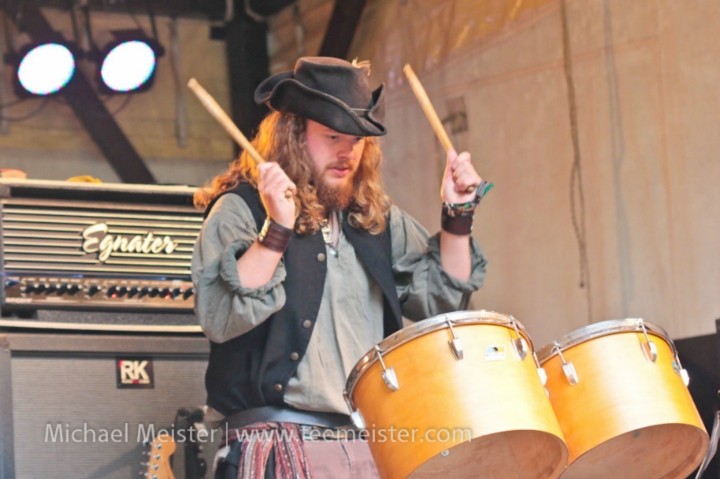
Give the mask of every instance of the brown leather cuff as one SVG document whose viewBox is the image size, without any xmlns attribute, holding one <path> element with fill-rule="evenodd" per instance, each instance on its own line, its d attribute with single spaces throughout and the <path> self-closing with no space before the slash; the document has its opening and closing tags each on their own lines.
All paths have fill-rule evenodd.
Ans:
<svg viewBox="0 0 720 479">
<path fill-rule="evenodd" d="M 262 245 L 273 251 L 284 253 L 289 243 L 293 230 L 285 227 L 277 223 L 268 216 L 258 237 L 258 242 Z"/>
<path fill-rule="evenodd" d="M 452 216 L 449 213 L 449 208 L 444 204 L 442 208 L 441 225 L 442 230 L 455 235 L 461 236 L 470 235 L 472 231 L 474 215 L 474 211 L 468 211 Z"/>
</svg>

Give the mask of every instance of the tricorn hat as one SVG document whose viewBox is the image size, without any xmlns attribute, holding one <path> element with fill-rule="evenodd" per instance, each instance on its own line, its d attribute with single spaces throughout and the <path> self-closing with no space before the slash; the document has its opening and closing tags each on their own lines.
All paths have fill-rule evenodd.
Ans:
<svg viewBox="0 0 720 479">
<path fill-rule="evenodd" d="M 369 68 L 365 65 L 329 57 L 304 57 L 297 60 L 294 71 L 285 72 L 274 75 L 263 81 L 255 91 L 255 101 L 259 104 L 266 103 L 271 109 L 285 113 L 292 113 L 312 120 L 345 134 L 361 136 L 381 136 L 387 134 L 383 123 L 384 111 L 383 84 L 372 92 L 368 80 Z"/>
</svg>

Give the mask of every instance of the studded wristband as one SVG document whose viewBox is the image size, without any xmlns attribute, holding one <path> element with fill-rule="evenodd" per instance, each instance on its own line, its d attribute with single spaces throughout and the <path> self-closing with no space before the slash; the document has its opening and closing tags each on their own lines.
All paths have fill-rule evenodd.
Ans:
<svg viewBox="0 0 720 479">
<path fill-rule="evenodd" d="M 284 253 L 289 243 L 293 230 L 285 227 L 277 223 L 268 216 L 265 221 L 264 225 L 258 236 L 258 242 L 262 245 L 274 251 Z"/>
<path fill-rule="evenodd" d="M 470 235 L 472 230 L 474 215 L 474 210 L 465 211 L 460 213 L 456 212 L 450 212 L 448 207 L 444 204 L 442 208 L 441 225 L 442 230 L 455 235 L 461 236 Z"/>
</svg>

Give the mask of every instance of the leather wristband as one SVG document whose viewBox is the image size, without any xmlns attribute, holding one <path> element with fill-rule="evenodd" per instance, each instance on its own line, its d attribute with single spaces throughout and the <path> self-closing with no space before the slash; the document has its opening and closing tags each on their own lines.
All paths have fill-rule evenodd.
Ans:
<svg viewBox="0 0 720 479">
<path fill-rule="evenodd" d="M 442 208 L 441 225 L 442 230 L 455 235 L 462 236 L 470 235 L 472 231 L 474 215 L 474 210 L 466 211 L 452 215 L 450 214 L 449 209 L 444 203 Z"/>
<path fill-rule="evenodd" d="M 289 243 L 293 230 L 285 227 L 277 223 L 268 216 L 258 237 L 258 242 L 262 245 L 273 251 L 284 253 Z"/>
</svg>

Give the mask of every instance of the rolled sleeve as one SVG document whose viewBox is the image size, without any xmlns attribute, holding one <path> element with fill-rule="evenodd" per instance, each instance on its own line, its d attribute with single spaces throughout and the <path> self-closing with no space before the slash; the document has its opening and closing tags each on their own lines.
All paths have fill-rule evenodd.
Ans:
<svg viewBox="0 0 720 479">
<path fill-rule="evenodd" d="M 204 224 L 193 252 L 192 268 L 193 280 L 196 291 L 196 314 L 203 330 L 210 340 L 217 342 L 224 342 L 247 332 L 261 323 L 285 305 L 285 293 L 282 284 L 286 275 L 283 263 L 279 264 L 269 282 L 258 288 L 247 288 L 243 286 L 237 268 L 237 259 L 250 247 L 257 237 L 257 228 L 249 208 L 238 195 L 229 194 L 222 197 L 216 204 Z"/>
<path fill-rule="evenodd" d="M 393 273 L 404 316 L 415 321 L 441 314 L 467 308 L 471 294 L 482 286 L 485 278 L 487 262 L 478 242 L 471 236 L 471 273 L 469 278 L 464 281 L 451 276 L 443 269 L 440 256 L 439 233 L 430 237 L 427 231 L 409 215 L 393 205 L 390 218 L 393 260 Z"/>
</svg>

